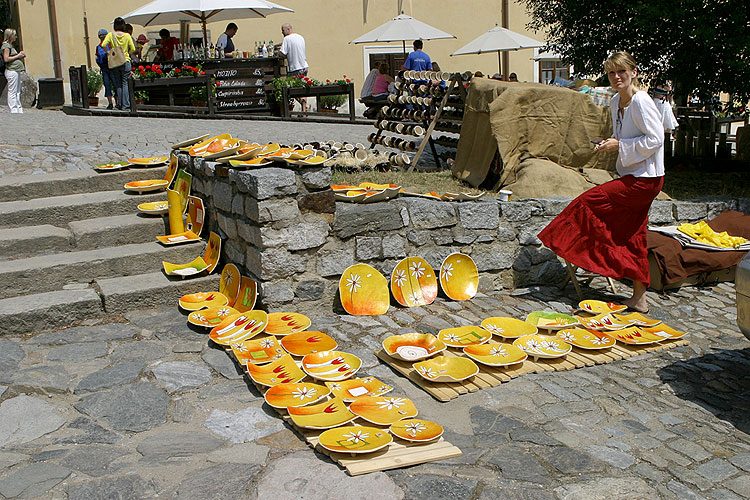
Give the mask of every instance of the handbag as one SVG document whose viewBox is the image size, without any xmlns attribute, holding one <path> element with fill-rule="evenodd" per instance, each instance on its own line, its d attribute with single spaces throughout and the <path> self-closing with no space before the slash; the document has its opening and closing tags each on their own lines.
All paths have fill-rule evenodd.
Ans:
<svg viewBox="0 0 750 500">
<path fill-rule="evenodd" d="M 116 36 L 114 30 L 111 34 L 112 42 L 109 49 L 107 49 L 108 62 L 108 66 L 110 69 L 122 66 L 127 62 L 126 56 L 124 51 L 120 44 L 117 41 Z"/>
</svg>

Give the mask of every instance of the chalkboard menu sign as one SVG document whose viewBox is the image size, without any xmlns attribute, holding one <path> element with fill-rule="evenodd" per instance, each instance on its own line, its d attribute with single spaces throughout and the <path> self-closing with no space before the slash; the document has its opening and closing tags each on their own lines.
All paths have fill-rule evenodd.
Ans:
<svg viewBox="0 0 750 500">
<path fill-rule="evenodd" d="M 254 67 L 256 68 L 237 68 L 217 69 L 212 72 L 216 86 L 213 109 L 218 112 L 224 112 L 242 110 L 254 110 L 269 109 L 266 91 L 270 89 L 270 83 L 267 79 L 266 73 L 273 74 L 273 68 Z"/>
<path fill-rule="evenodd" d="M 75 67 L 71 66 L 69 69 L 69 73 L 72 107 L 88 107 L 88 88 L 86 76 L 87 75 L 86 66 Z"/>
</svg>

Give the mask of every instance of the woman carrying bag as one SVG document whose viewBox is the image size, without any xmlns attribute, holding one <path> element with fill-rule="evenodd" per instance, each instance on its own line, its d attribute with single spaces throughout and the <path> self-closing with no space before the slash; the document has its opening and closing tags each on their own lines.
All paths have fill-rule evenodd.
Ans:
<svg viewBox="0 0 750 500">
<path fill-rule="evenodd" d="M 20 97 L 21 84 L 20 81 L 20 73 L 26 70 L 22 60 L 26 58 L 25 51 L 17 52 L 12 45 L 16 39 L 16 30 L 8 28 L 4 32 L 1 52 L 4 65 L 4 75 L 7 81 L 8 88 L 7 95 L 8 105 L 12 114 L 23 113 Z"/>
<path fill-rule="evenodd" d="M 100 45 L 107 51 L 108 65 L 114 76 L 117 99 L 117 109 L 124 110 L 130 109 L 130 100 L 128 84 L 131 70 L 131 65 L 130 54 L 135 53 L 135 46 L 132 37 L 125 31 L 126 25 L 125 21 L 121 17 L 117 17 L 114 21 L 113 25 L 114 31 L 108 33 Z"/>
</svg>

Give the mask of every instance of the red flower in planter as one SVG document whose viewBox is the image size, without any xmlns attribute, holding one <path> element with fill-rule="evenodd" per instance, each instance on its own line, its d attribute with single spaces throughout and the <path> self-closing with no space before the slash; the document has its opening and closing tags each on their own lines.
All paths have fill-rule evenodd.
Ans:
<svg viewBox="0 0 750 500">
<path fill-rule="evenodd" d="M 181 73 L 181 70 L 179 68 L 175 68 L 174 70 L 177 74 Z"/>
<path fill-rule="evenodd" d="M 138 68 L 139 71 L 143 71 L 144 70 L 144 66 L 143 65 L 139 65 Z"/>
<path fill-rule="evenodd" d="M 347 84 L 348 83 L 351 83 L 350 79 L 346 79 Z"/>
<path fill-rule="evenodd" d="M 145 69 L 150 71 L 151 69 L 152 71 L 152 67 L 151 65 L 147 65 L 145 68 Z"/>
<path fill-rule="evenodd" d="M 156 73 L 160 75 L 164 73 L 163 72 L 161 69 L 157 69 L 156 72 Z"/>
</svg>

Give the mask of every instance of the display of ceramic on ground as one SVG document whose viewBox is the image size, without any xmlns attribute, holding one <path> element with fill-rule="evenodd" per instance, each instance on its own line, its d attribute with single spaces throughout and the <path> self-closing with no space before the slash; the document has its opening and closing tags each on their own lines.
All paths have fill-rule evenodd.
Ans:
<svg viewBox="0 0 750 500">
<path fill-rule="evenodd" d="M 610 348 L 616 344 L 615 340 L 606 334 L 595 330 L 579 328 L 558 330 L 555 337 L 581 349 L 594 350 Z"/>
<path fill-rule="evenodd" d="M 682 337 L 688 333 L 678 331 L 671 327 L 665 324 L 660 324 L 655 326 L 651 327 L 642 326 L 641 329 L 646 332 L 655 335 L 662 337 L 665 339 L 678 339 Z"/>
<path fill-rule="evenodd" d="M 350 411 L 369 422 L 378 425 L 389 425 L 402 419 L 415 417 L 418 413 L 417 408 L 410 399 L 404 397 L 378 396 L 364 396 L 358 398 L 349 405 Z"/>
<path fill-rule="evenodd" d="M 216 160 L 217 162 L 222 163 L 230 163 L 230 165 L 232 161 L 243 161 L 250 160 L 256 157 L 261 147 L 259 144 L 246 144 L 237 150 L 234 154 L 227 156 L 222 157 Z"/>
<path fill-rule="evenodd" d="M 450 347 L 464 347 L 470 345 L 481 344 L 489 341 L 492 337 L 492 333 L 480 327 L 472 325 L 442 329 L 438 333 L 438 339 Z"/>
<path fill-rule="evenodd" d="M 444 431 L 443 427 L 436 423 L 431 421 L 419 419 L 406 419 L 393 423 L 389 428 L 390 433 L 399 438 L 411 442 L 415 442 L 419 443 L 432 441 L 440 437 Z"/>
<path fill-rule="evenodd" d="M 346 312 L 352 315 L 383 315 L 388 311 L 390 300 L 387 280 L 381 273 L 374 268 L 366 264 L 356 264 L 347 268 L 342 275 L 339 282 L 339 290 L 342 306 Z"/>
<path fill-rule="evenodd" d="M 265 333 L 281 336 L 287 335 L 305 330 L 311 325 L 311 320 L 303 314 L 291 312 L 277 312 L 268 314 L 268 326 Z"/>
<path fill-rule="evenodd" d="M 453 300 L 465 301 L 472 298 L 477 294 L 479 274 L 476 265 L 471 257 L 465 254 L 459 253 L 453 253 L 444 259 L 441 265 L 440 272 L 440 285 L 446 295 Z"/>
<path fill-rule="evenodd" d="M 537 334 L 519 337 L 512 344 L 523 350 L 535 360 L 540 359 L 549 359 L 562 357 L 569 353 L 572 349 L 571 345 L 556 338 Z"/>
<path fill-rule="evenodd" d="M 305 374 L 297 365 L 293 358 L 290 355 L 286 354 L 266 364 L 260 365 L 249 363 L 245 366 L 250 377 L 256 384 L 271 387 L 282 384 L 299 382 L 305 378 Z"/>
<path fill-rule="evenodd" d="M 250 168 L 252 167 L 255 168 L 269 165 L 273 163 L 273 161 L 265 157 L 257 157 L 247 160 L 230 160 L 229 162 L 232 167 L 237 169 Z"/>
<path fill-rule="evenodd" d="M 163 164 L 169 161 L 169 157 L 165 156 L 157 156 L 159 157 L 138 158 L 128 159 L 129 165 L 136 167 L 149 167 L 158 166 Z"/>
<path fill-rule="evenodd" d="M 200 240 L 200 236 L 204 225 L 205 210 L 202 199 L 194 196 L 187 196 L 187 213 L 186 224 L 183 231 L 164 236 L 158 234 L 156 239 L 165 245 L 172 245 L 196 242 Z M 183 217 L 176 207 L 174 217 Z M 171 216 L 170 216 L 170 229 L 172 225 Z M 168 189 L 168 197 L 171 194 Z"/>
<path fill-rule="evenodd" d="M 624 311 L 628 306 L 596 300 L 584 300 L 579 303 L 579 308 L 584 311 L 594 314 L 618 312 Z"/>
<path fill-rule="evenodd" d="M 300 332 L 290 334 L 282 337 L 280 342 L 284 349 L 291 354 L 295 356 L 304 356 L 315 352 L 335 350 L 338 345 L 336 341 L 328 335 L 322 332 L 305 330 Z M 266 333 L 270 333 L 267 326 Z M 269 314 L 269 327 L 271 322 Z"/>
<path fill-rule="evenodd" d="M 633 321 L 628 320 L 618 317 L 614 314 L 610 313 L 611 314 L 604 314 L 596 317 L 601 325 L 602 325 L 602 329 L 609 330 L 617 330 L 629 327 L 634 325 Z"/>
<path fill-rule="evenodd" d="M 230 305 L 234 303 L 238 295 L 241 281 L 239 269 L 235 265 L 230 263 L 225 265 L 220 276 L 219 292 L 200 292 L 183 295 L 178 302 L 180 307 L 187 311 L 195 311 L 206 308 Z"/>
<path fill-rule="evenodd" d="M 243 276 L 240 283 L 240 288 L 235 302 L 233 307 L 241 312 L 252 310 L 256 304 L 257 298 L 257 282 L 250 278 Z"/>
<path fill-rule="evenodd" d="M 446 344 L 433 335 L 413 332 L 398 335 L 388 336 L 382 343 L 384 349 L 387 354 L 393 358 L 405 361 L 416 361 L 430 357 L 446 349 Z"/>
<path fill-rule="evenodd" d="M 358 417 L 349 410 L 343 400 L 339 398 L 334 398 L 330 400 L 317 404 L 298 407 L 289 407 L 288 410 L 290 416 L 295 425 L 302 428 L 315 429 L 327 429 L 340 426 L 350 422 Z"/>
<path fill-rule="evenodd" d="M 406 307 L 421 306 L 431 304 L 437 296 L 437 279 L 431 266 L 422 257 L 407 257 L 399 262 L 394 269 L 391 276 L 391 292 L 398 303 Z"/>
<path fill-rule="evenodd" d="M 482 321 L 481 326 L 495 335 L 507 339 L 514 339 L 524 335 L 530 335 L 538 332 L 538 328 L 531 323 L 514 318 L 508 317 L 491 317 Z"/>
<path fill-rule="evenodd" d="M 656 343 L 663 341 L 665 337 L 649 332 L 646 330 L 639 327 L 632 326 L 627 328 L 607 331 L 606 334 L 623 343 L 633 345 L 644 345 Z"/>
<path fill-rule="evenodd" d="M 451 357 L 442 355 L 415 363 L 414 362 L 413 366 L 417 373 L 425 379 L 432 382 L 458 382 L 472 377 L 479 372 L 479 367 L 470 359 L 459 357 Z"/>
<path fill-rule="evenodd" d="M 339 381 L 347 379 L 353 376 L 360 368 L 362 363 L 360 358 L 352 354 L 341 351 L 323 351 L 309 354 L 304 356 L 302 360 L 302 369 L 313 378 L 326 381 Z"/>
<path fill-rule="evenodd" d="M 213 161 L 223 157 L 233 155 L 246 144 L 246 142 L 238 139 L 224 139 L 222 140 L 217 140 L 210 144 L 206 150 L 205 154 L 202 155 L 204 159 Z"/>
<path fill-rule="evenodd" d="M 579 320 L 573 316 L 561 313 L 546 311 L 535 311 L 528 315 L 525 321 L 541 329 L 551 330 L 555 330 L 572 327 L 579 324 Z"/>
<path fill-rule="evenodd" d="M 265 401 L 271 406 L 275 408 L 285 408 L 303 406 L 315 403 L 330 393 L 329 388 L 318 384 L 298 382 L 300 383 L 284 383 L 271 387 L 265 392 L 264 397 Z"/>
<path fill-rule="evenodd" d="M 261 310 L 252 310 L 227 317 L 227 318 L 212 329 L 208 337 L 216 343 L 229 346 L 229 345 L 251 339 L 261 333 L 267 325 L 267 314 Z"/>
<path fill-rule="evenodd" d="M 146 202 L 142 203 L 137 206 L 139 212 L 149 215 L 165 215 L 168 211 L 168 206 L 169 206 L 167 201 L 158 201 L 156 202 Z"/>
<path fill-rule="evenodd" d="M 621 313 L 617 314 L 613 314 L 614 317 L 622 321 L 626 321 L 634 326 L 649 327 L 654 327 L 662 322 L 660 320 L 649 318 L 642 314 L 638 312 L 634 312 L 626 314 Z"/>
<path fill-rule="evenodd" d="M 521 349 L 511 344 L 499 343 L 492 342 L 464 347 L 463 352 L 472 359 L 477 362 L 492 367 L 498 367 L 507 366 L 522 362 L 527 358 L 527 354 Z"/>
<path fill-rule="evenodd" d="M 185 264 L 173 264 L 162 260 L 163 267 L 165 274 L 170 275 L 185 277 L 196 275 L 206 270 L 210 274 L 214 270 L 218 263 L 221 249 L 221 239 L 217 233 L 211 232 L 203 257 L 198 257 L 189 263 Z"/>
<path fill-rule="evenodd" d="M 94 169 L 100 172 L 106 172 L 123 170 L 128 168 L 130 162 L 124 161 L 119 162 L 112 162 L 99 164 L 94 166 Z"/>
<path fill-rule="evenodd" d="M 182 141 L 175 144 L 171 146 L 173 150 L 184 148 L 191 146 L 205 140 L 205 139 L 209 137 L 209 134 L 205 134 L 200 136 Z"/>
<path fill-rule="evenodd" d="M 389 392 L 394 388 L 380 381 L 373 377 L 369 377 L 356 378 L 335 382 L 325 382 L 326 386 L 330 389 L 333 395 L 342 399 L 346 402 L 351 402 L 363 396 L 380 396 Z"/>
<path fill-rule="evenodd" d="M 287 354 L 277 339 L 271 336 L 267 336 L 259 339 L 258 338 L 230 344 L 230 346 L 238 362 L 243 365 L 250 364 L 265 364 L 282 357 Z"/>
<path fill-rule="evenodd" d="M 392 435 L 387 431 L 379 428 L 364 426 L 344 426 L 327 430 L 320 434 L 318 438 L 320 446 L 331 452 L 357 454 L 371 453 L 389 446 L 392 441 Z"/>
<path fill-rule="evenodd" d="M 425 198 L 435 200 L 441 200 L 441 197 L 437 192 L 421 193 L 414 192 L 402 190 L 400 192 L 401 195 L 415 197 Z"/>
<path fill-rule="evenodd" d="M 442 200 L 447 201 L 475 201 L 484 196 L 484 193 L 475 194 L 467 193 L 455 193 L 445 192 L 441 197 Z"/>
<path fill-rule="evenodd" d="M 211 137 L 207 138 L 199 142 L 181 148 L 179 149 L 186 150 L 192 156 L 203 156 L 206 152 L 208 148 L 214 141 L 219 140 L 224 140 L 231 139 L 231 134 L 226 133 Z"/>
<path fill-rule="evenodd" d="M 152 179 L 128 182 L 124 186 L 125 191 L 133 191 L 140 192 L 153 191 L 168 187 L 170 185 L 178 171 L 178 161 L 176 156 L 172 155 L 169 160 L 169 165 L 162 179 Z"/>
<path fill-rule="evenodd" d="M 188 323 L 197 326 L 207 328 L 212 328 L 223 322 L 227 317 L 239 314 L 239 311 L 228 305 L 222 306 L 212 307 L 190 312 L 187 319 Z"/>
</svg>

